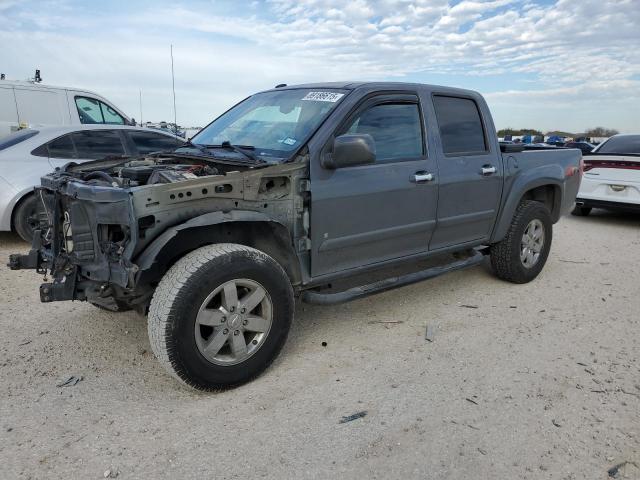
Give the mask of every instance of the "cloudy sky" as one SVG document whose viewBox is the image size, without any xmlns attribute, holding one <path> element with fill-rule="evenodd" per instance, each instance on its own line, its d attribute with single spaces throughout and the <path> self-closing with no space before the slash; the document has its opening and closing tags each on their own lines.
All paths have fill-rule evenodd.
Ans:
<svg viewBox="0 0 640 480">
<path fill-rule="evenodd" d="M 366 0 L 162 1 L 0 0 L 0 70 L 11 79 L 27 79 L 40 67 L 44 83 L 87 88 L 106 96 L 130 115 L 140 120 L 139 93 L 142 89 L 143 120 L 172 120 L 172 107 L 169 44 L 174 46 L 178 124 L 202 125 L 250 93 L 282 83 L 339 80 L 397 80 L 458 86 L 478 90 L 485 95 L 495 115 L 497 127 L 525 127 L 579 131 L 599 125 L 627 132 L 640 132 L 640 0 Z"/>
</svg>

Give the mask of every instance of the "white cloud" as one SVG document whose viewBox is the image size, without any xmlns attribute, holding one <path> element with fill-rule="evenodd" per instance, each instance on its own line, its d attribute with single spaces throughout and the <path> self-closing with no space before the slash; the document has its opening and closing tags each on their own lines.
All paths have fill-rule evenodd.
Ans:
<svg viewBox="0 0 640 480">
<path fill-rule="evenodd" d="M 247 94 L 277 83 L 347 79 L 427 78 L 444 74 L 469 86 L 475 79 L 499 110 L 498 121 L 515 125 L 521 111 L 529 112 L 542 128 L 558 119 L 557 105 L 567 105 L 566 128 L 580 129 L 602 121 L 584 117 L 598 115 L 590 106 L 597 102 L 610 126 L 625 130 L 640 130 L 639 122 L 625 114 L 615 115 L 620 96 L 625 94 L 625 108 L 640 111 L 640 101 L 634 92 L 640 91 L 640 1 L 564 0 L 545 6 L 522 0 L 464 0 L 453 5 L 446 0 L 271 0 L 267 3 L 253 2 L 230 12 L 204 4 L 165 5 L 159 2 L 146 8 L 103 15 L 63 2 L 60 8 L 35 8 L 0 0 L 0 44 L 15 47 L 0 49 L 0 66 L 30 73 L 38 65 L 46 78 L 99 91 L 137 113 L 138 88 L 142 88 L 147 116 L 170 117 L 168 43 L 174 43 L 176 55 L 176 81 L 180 122 L 201 124 Z M 494 87 L 480 80 L 489 76 L 496 79 Z M 520 108 L 517 113 L 509 113 L 509 101 Z M 507 82 L 519 81 L 516 91 Z M 535 105 L 523 103 L 528 97 Z"/>
</svg>

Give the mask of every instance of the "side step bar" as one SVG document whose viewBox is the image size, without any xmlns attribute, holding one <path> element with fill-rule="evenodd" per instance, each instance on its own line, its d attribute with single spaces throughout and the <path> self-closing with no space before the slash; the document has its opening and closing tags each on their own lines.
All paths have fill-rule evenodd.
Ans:
<svg viewBox="0 0 640 480">
<path fill-rule="evenodd" d="M 307 290 L 302 293 L 301 298 L 305 303 L 325 305 L 331 305 L 350 301 L 378 293 L 436 277 L 443 274 L 477 265 L 483 261 L 484 255 L 480 252 L 476 250 L 475 254 L 465 259 L 453 262 L 446 265 L 434 267 L 405 275 L 392 277 L 369 284 L 355 287 L 341 292 L 324 294 L 316 290 Z"/>
</svg>

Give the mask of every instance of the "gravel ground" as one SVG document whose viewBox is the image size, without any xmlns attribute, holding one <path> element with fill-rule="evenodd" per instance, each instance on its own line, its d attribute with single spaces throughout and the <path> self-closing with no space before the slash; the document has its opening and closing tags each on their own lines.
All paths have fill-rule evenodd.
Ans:
<svg viewBox="0 0 640 480">
<path fill-rule="evenodd" d="M 496 280 L 485 265 L 337 307 L 298 306 L 291 335 L 280 357 L 264 375 L 244 387 L 218 394 L 203 394 L 180 387 L 159 365 L 150 352 L 145 319 L 133 313 L 110 314 L 83 303 L 38 303 L 39 276 L 29 271 L 12 272 L 0 266 L 0 478 L 233 478 L 502 478 L 607 479 L 609 469 L 620 463 L 631 462 L 610 473 L 618 478 L 640 478 L 640 217 L 596 212 L 586 218 L 564 218 L 556 227 L 551 256 L 540 277 L 529 285 L 513 285 Z M 0 234 L 0 259 L 4 265 L 9 253 L 28 249 L 14 234 Z M 340 418 L 366 410 L 364 417 L 341 425 Z M 73 375 L 83 380 L 67 388 L 56 386 Z M 425 341 L 425 325 L 435 326 L 433 343 Z"/>
</svg>

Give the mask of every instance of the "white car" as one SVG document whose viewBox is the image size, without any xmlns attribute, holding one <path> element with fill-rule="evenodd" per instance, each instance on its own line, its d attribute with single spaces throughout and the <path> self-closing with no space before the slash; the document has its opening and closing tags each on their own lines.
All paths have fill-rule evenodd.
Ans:
<svg viewBox="0 0 640 480">
<path fill-rule="evenodd" d="M 579 216 L 588 215 L 593 208 L 603 208 L 611 210 L 619 210 L 640 212 L 640 135 L 630 134 L 619 134 L 611 137 L 596 147 L 592 153 L 584 156 L 584 173 L 576 201 L 576 205 L 572 213 Z"/>
<path fill-rule="evenodd" d="M 31 241 L 34 229 L 38 222 L 39 204 L 34 194 L 34 186 L 39 185 L 42 176 L 70 162 L 81 162 L 103 158 L 109 156 L 135 156 L 159 151 L 172 150 L 183 144 L 184 140 L 169 134 L 155 130 L 125 126 L 103 125 L 53 127 L 20 130 L 0 139 L 0 231 L 15 230 L 24 240 Z"/>
<path fill-rule="evenodd" d="M 87 124 L 130 125 L 135 124 L 123 112 L 105 98 L 93 92 L 74 88 L 50 86 L 31 81 L 20 81 L 0 80 L 0 138 L 22 128 L 36 128 L 48 126 L 80 125 Z"/>
</svg>

